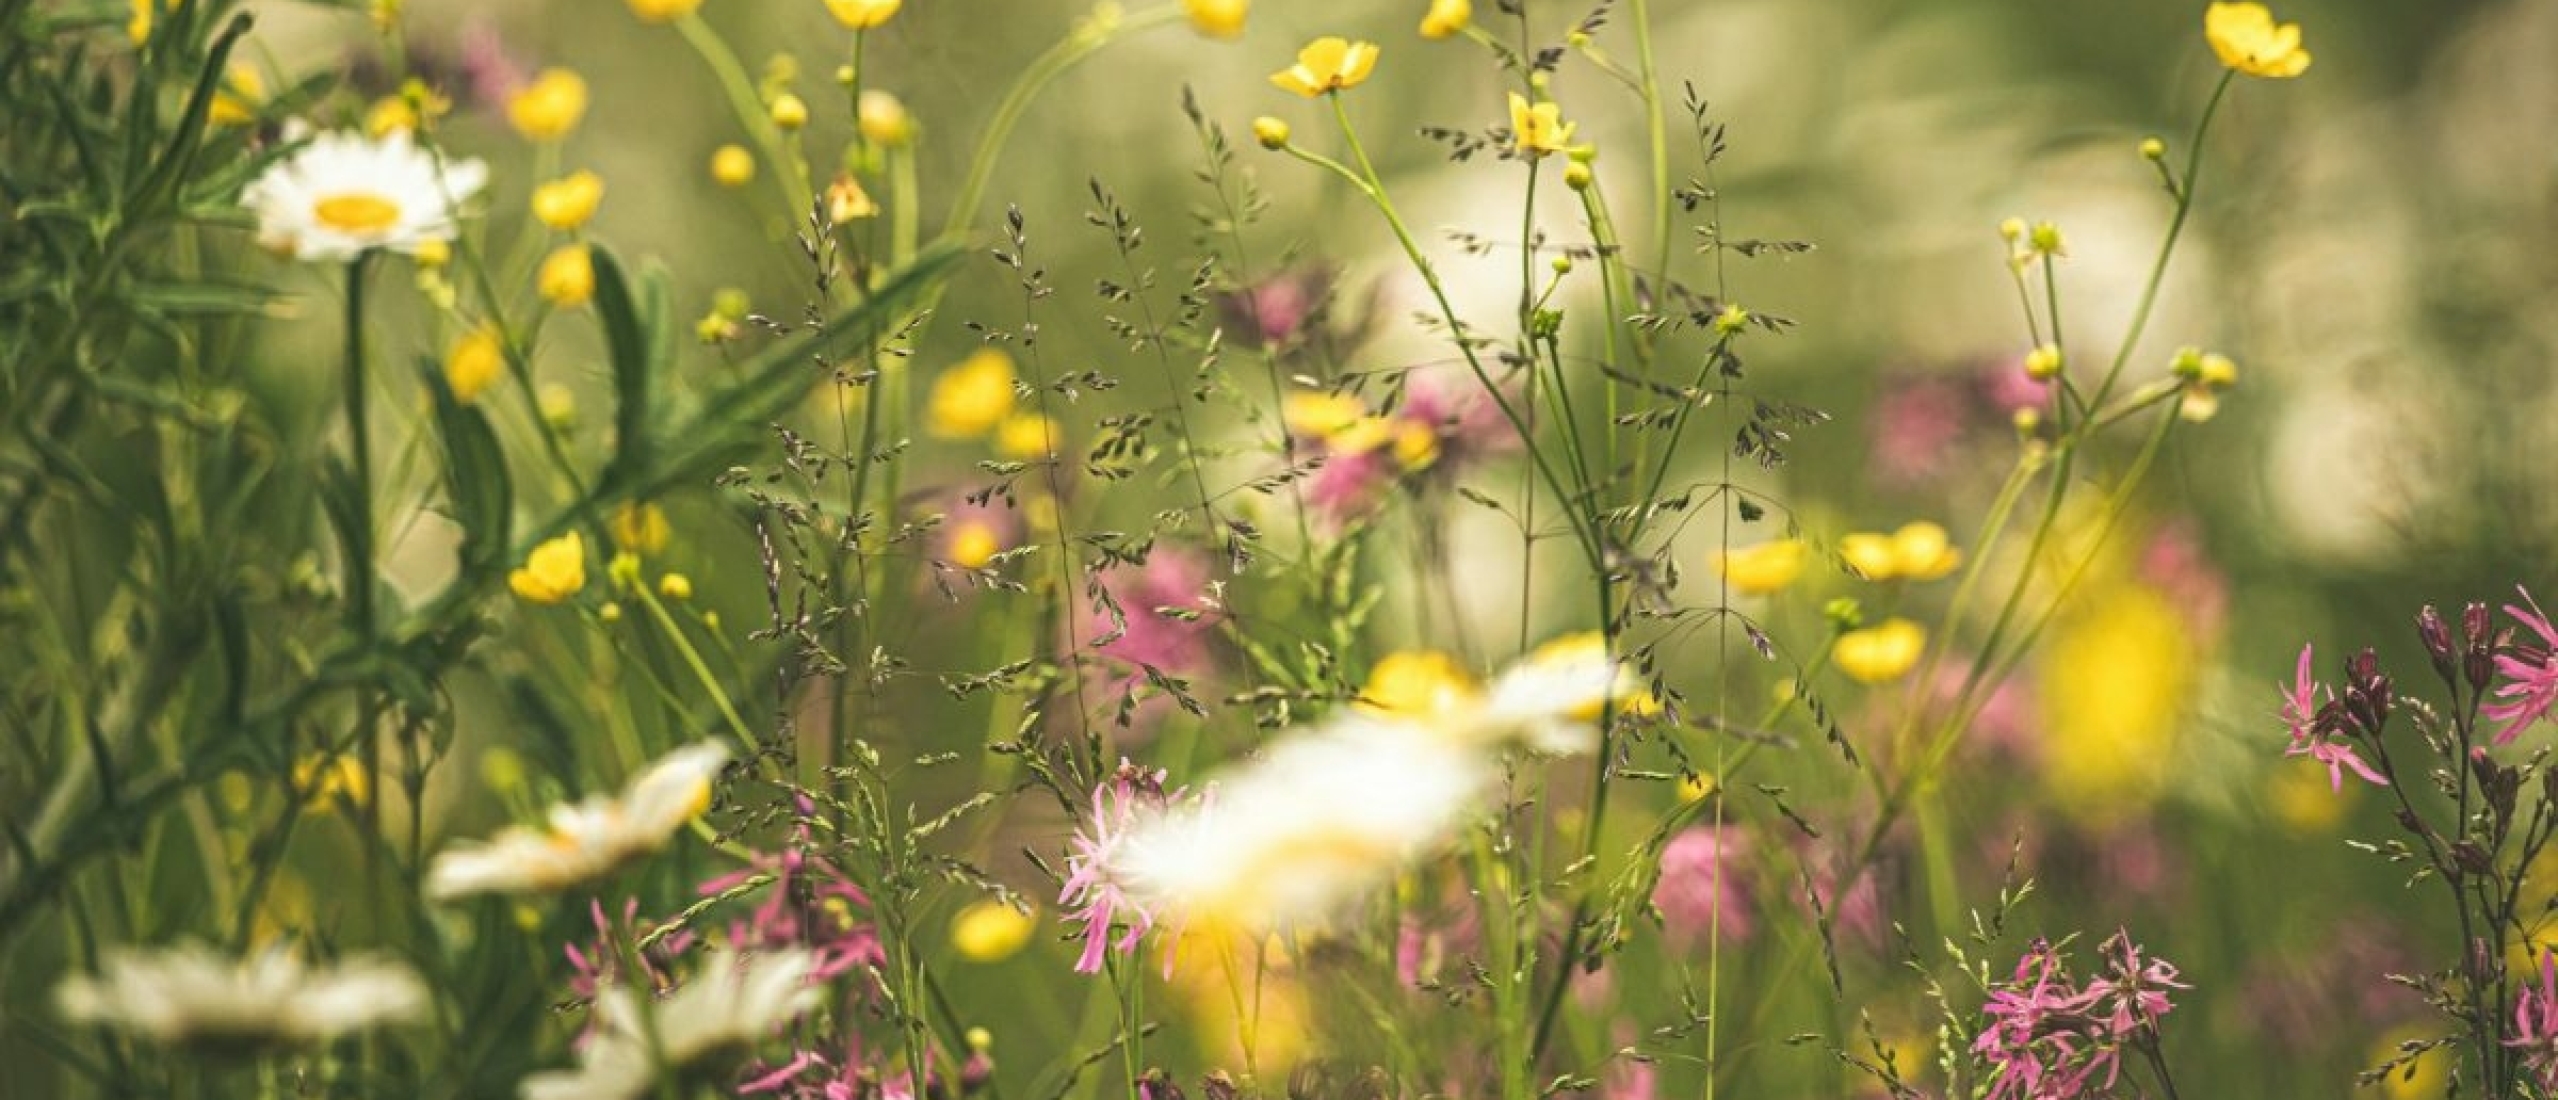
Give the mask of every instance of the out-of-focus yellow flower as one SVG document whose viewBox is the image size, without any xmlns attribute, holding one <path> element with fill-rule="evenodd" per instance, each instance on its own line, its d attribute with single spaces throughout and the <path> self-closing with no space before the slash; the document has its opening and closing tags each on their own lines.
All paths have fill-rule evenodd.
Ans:
<svg viewBox="0 0 2558 1100">
<path fill-rule="evenodd" d="M 512 97 L 507 105 L 508 117 L 514 128 L 527 139 L 537 141 L 557 141 L 573 131 L 582 119 L 587 107 L 589 89 L 582 77 L 568 69 L 554 68 L 541 71 L 531 83 Z"/>
<path fill-rule="evenodd" d="M 1867 684 L 1887 683 L 1906 675 L 1917 663 L 1923 653 L 1926 641 L 1926 628 L 1909 620 L 1895 617 L 1875 626 L 1844 633 L 1835 641 L 1832 662 L 1851 678 Z"/>
<path fill-rule="evenodd" d="M 927 405 L 927 430 L 934 436 L 947 439 L 971 439 L 985 436 L 1013 413 L 1016 404 L 1014 363 L 1008 354 L 995 347 L 981 349 L 964 361 L 942 372 L 935 380 Z"/>
<path fill-rule="evenodd" d="M 794 132 L 803 128 L 809 120 L 809 109 L 805 101 L 794 94 L 786 92 L 774 97 L 768 106 L 768 113 L 771 120 L 778 128 L 786 132 Z"/>
<path fill-rule="evenodd" d="M 1534 159 L 1553 153 L 1565 151 L 1577 125 L 1560 120 L 1560 105 L 1551 101 L 1532 104 L 1521 94 L 1512 91 L 1508 97 L 1514 153 Z"/>
<path fill-rule="evenodd" d="M 163 6 L 173 11 L 177 0 L 170 0 L 164 5 L 156 5 L 153 0 L 132 0 L 131 13 L 126 28 L 128 37 L 133 46 L 140 47 L 147 43 L 156 20 L 157 13 Z"/>
<path fill-rule="evenodd" d="M 2172 365 L 2173 372 L 2187 382 L 2180 397 L 2179 416 L 2187 421 L 2200 423 L 2212 419 L 2219 407 L 2221 391 L 2235 385 L 2238 379 L 2238 368 L 2234 361 L 2225 355 L 2200 353 L 2196 348 L 2181 349 Z"/>
<path fill-rule="evenodd" d="M 863 30 L 880 26 L 898 13 L 903 0 L 825 0 L 826 8 L 840 24 L 849 29 Z"/>
<path fill-rule="evenodd" d="M 671 524 L 663 509 L 658 504 L 625 502 L 616 508 L 608 523 L 609 533 L 617 550 L 640 555 L 654 555 L 664 550 L 671 536 Z"/>
<path fill-rule="evenodd" d="M 1436 462 L 1441 452 L 1441 439 L 1438 431 L 1430 425 L 1409 420 L 1397 421 L 1392 440 L 1393 449 L 1399 465 L 1406 471 L 1419 471 L 1427 468 Z"/>
<path fill-rule="evenodd" d="M 536 186 L 531 199 L 531 207 L 536 219 L 555 231 L 569 232 L 583 227 L 591 218 L 600 204 L 604 189 L 602 178 L 590 170 L 580 170 L 564 178 Z"/>
<path fill-rule="evenodd" d="M 1891 534 L 1867 533 L 1849 534 L 1840 544 L 1840 556 L 1864 578 L 1878 583 L 1898 580 L 1931 581 L 1947 576 L 1960 566 L 1963 557 L 1944 528 L 1930 521 L 1908 523 Z"/>
<path fill-rule="evenodd" d="M 1367 407 L 1358 397 L 1344 393 L 1316 393 L 1301 392 L 1288 395 L 1283 403 L 1282 418 L 1288 432 L 1297 437 L 1324 439 L 1344 432 L 1367 417 Z"/>
<path fill-rule="evenodd" d="M 237 126 L 250 124 L 256 120 L 258 106 L 265 100 L 267 92 L 263 79 L 255 67 L 242 63 L 233 63 L 226 71 L 224 80 L 214 97 L 208 111 L 208 121 L 214 126 Z"/>
<path fill-rule="evenodd" d="M 1315 40 L 1301 50 L 1294 65 L 1271 76 L 1271 80 L 1278 87 L 1309 98 L 1354 87 L 1366 80 L 1378 58 L 1378 46 L 1367 42 L 1352 42 L 1337 36 L 1326 36 Z"/>
<path fill-rule="evenodd" d="M 967 570 L 983 570 L 1004 548 L 997 532 L 992 525 L 982 520 L 966 519 L 954 523 L 948 539 L 947 550 L 951 563 Z"/>
<path fill-rule="evenodd" d="M 2317 768 L 2277 767 L 2269 769 L 2268 802 L 2276 818 L 2295 833 L 2322 834 L 2331 831 L 2342 819 L 2351 801 L 2362 789 L 2360 783 L 2333 790 L 2323 771 Z"/>
<path fill-rule="evenodd" d="M 1240 36 L 1243 32 L 1251 0 L 1184 0 L 1185 9 L 1194 28 L 1204 35 L 1215 38 L 1232 39 Z"/>
<path fill-rule="evenodd" d="M 483 750 L 478 760 L 478 772 L 484 784 L 501 796 L 511 796 L 525 787 L 527 780 L 525 763 L 520 753 L 508 746 L 496 745 Z"/>
<path fill-rule="evenodd" d="M 1701 800 L 1719 789 L 1719 781 L 1712 774 L 1699 773 L 1690 775 L 1683 775 L 1678 784 L 1678 794 L 1681 802 L 1693 802 Z"/>
<path fill-rule="evenodd" d="M 836 224 L 841 225 L 854 221 L 878 216 L 882 210 L 855 178 L 845 175 L 836 178 L 826 191 L 829 218 Z"/>
<path fill-rule="evenodd" d="M 457 401 L 466 405 L 475 401 L 480 394 L 504 376 L 506 365 L 502 341 L 498 332 L 492 326 L 482 325 L 459 337 L 447 352 L 444 363 L 444 375 L 448 387 Z"/>
<path fill-rule="evenodd" d="M 1418 31 L 1426 39 L 1442 39 L 1461 33 L 1470 25 L 1472 12 L 1471 0 L 1432 0 Z"/>
<path fill-rule="evenodd" d="M 661 24 L 674 21 L 697 10 L 703 0 L 626 0 L 630 9 L 642 22 Z"/>
<path fill-rule="evenodd" d="M 2452 1061 L 2458 1056 L 2451 1050 L 2439 1047 L 2429 1051 L 2410 1066 L 2401 1066 L 2378 1083 L 2383 1100 L 2440 1100 L 2448 1094 Z M 2379 1038 L 2366 1053 L 2364 1064 L 2375 1066 L 2396 1061 L 2403 1056 L 2402 1046 L 2408 1043 L 2430 1040 L 2435 1034 L 2420 1025 L 2408 1024 L 2394 1029 Z"/>
<path fill-rule="evenodd" d="M 404 96 L 390 95 L 379 99 L 369 106 L 364 117 L 363 128 L 368 135 L 378 139 L 397 133 L 413 133 L 419 128 L 419 118 L 411 103 Z"/>
<path fill-rule="evenodd" d="M 1474 706 L 1481 697 L 1481 683 L 1451 655 L 1435 650 L 1407 650 L 1390 653 L 1375 663 L 1355 705 L 1370 712 L 1403 719 L 1425 719 L 1455 713 Z"/>
<path fill-rule="evenodd" d="M 2242 73 L 2263 78 L 2286 79 L 2300 76 L 2313 62 L 2310 53 L 2301 45 L 2301 30 L 2297 24 L 2277 24 L 2268 8 L 2256 2 L 2215 2 L 2206 10 L 2205 29 L 2208 42 L 2225 66 Z"/>
<path fill-rule="evenodd" d="M 422 269 L 430 270 L 440 269 L 450 260 L 451 250 L 449 242 L 439 239 L 430 238 L 419 242 L 410 258 Z"/>
<path fill-rule="evenodd" d="M 322 811 L 334 808 L 342 796 L 350 806 L 365 806 L 370 796 L 370 781 L 360 762 L 352 756 L 314 752 L 307 754 L 295 763 L 292 786 L 302 796 L 305 810 Z"/>
<path fill-rule="evenodd" d="M 556 249 L 543 260 L 537 273 L 537 290 L 544 299 L 561 308 L 573 308 L 584 304 L 591 299 L 594 289 L 594 274 L 590 249 L 582 244 L 572 244 Z"/>
<path fill-rule="evenodd" d="M 1036 929 L 1036 918 L 995 899 L 985 899 L 966 906 L 953 919 L 950 931 L 951 942 L 961 956 L 971 962 L 988 963 L 1001 961 L 1015 955 L 1026 945 Z"/>
<path fill-rule="evenodd" d="M 1807 557 L 1807 546 L 1799 539 L 1785 538 L 1718 553 L 1716 563 L 1719 571 L 1733 591 L 1746 595 L 1765 595 L 1781 591 L 1793 583 L 1801 573 Z"/>
<path fill-rule="evenodd" d="M 658 594 L 666 600 L 680 602 L 690 600 L 695 592 L 692 583 L 685 574 L 671 572 L 661 576 L 658 585 Z"/>
<path fill-rule="evenodd" d="M 2139 812 L 2165 788 L 2176 753 L 2180 719 L 2198 675 L 2197 639 L 2165 595 L 2142 584 L 2115 580 L 2086 593 L 2077 613 L 2061 622 L 2040 660 L 2037 697 L 2046 738 L 2042 764 L 2045 782 L 2056 802 L 2084 824 L 2101 826 Z"/>
<path fill-rule="evenodd" d="M 864 90 L 857 101 L 857 127 L 866 142 L 886 148 L 902 148 L 912 143 L 916 135 L 916 125 L 910 112 L 897 96 L 882 90 Z"/>
<path fill-rule="evenodd" d="M 752 181 L 756 173 L 756 162 L 753 154 L 742 146 L 731 144 L 722 146 L 715 151 L 710 162 L 710 171 L 715 182 L 725 187 L 741 187 Z"/>
<path fill-rule="evenodd" d="M 510 587 L 519 598 L 538 604 L 555 604 L 565 601 L 580 591 L 585 585 L 585 552 L 582 537 L 578 532 L 572 531 L 536 545 L 529 555 L 525 565 L 512 571 L 509 578 Z"/>
<path fill-rule="evenodd" d="M 578 406 L 574 391 L 566 385 L 558 383 L 546 383 L 536 389 L 537 409 L 545 425 L 556 431 L 568 431 L 575 427 L 578 416 Z"/>
<path fill-rule="evenodd" d="M 1060 427 L 1054 419 L 1037 413 L 1018 411 L 1007 417 L 996 427 L 994 441 L 996 451 L 1004 457 L 1016 460 L 1045 459 L 1053 453 L 1062 438 Z"/>
<path fill-rule="evenodd" d="M 1252 121 L 1252 129 L 1256 142 L 1266 149 L 1277 150 L 1285 148 L 1291 140 L 1291 128 L 1285 121 L 1272 116 L 1259 116 Z"/>
</svg>

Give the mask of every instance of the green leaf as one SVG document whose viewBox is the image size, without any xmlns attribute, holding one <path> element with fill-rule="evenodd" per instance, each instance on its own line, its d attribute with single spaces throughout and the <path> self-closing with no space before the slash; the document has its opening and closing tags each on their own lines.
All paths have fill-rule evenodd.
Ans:
<svg viewBox="0 0 2558 1100">
<path fill-rule="evenodd" d="M 434 421 L 444 458 L 445 481 L 454 520 L 463 530 L 459 551 L 460 571 L 453 584 L 456 589 L 476 591 L 494 582 L 509 566 L 512 484 L 501 446 L 483 411 L 458 401 L 433 359 L 421 360 L 421 370 L 434 402 Z"/>
<path fill-rule="evenodd" d="M 615 454 L 604 475 L 607 481 L 647 468 L 652 455 L 653 387 L 655 364 L 650 333 L 619 260 L 606 248 L 593 247 L 596 313 L 603 326 L 615 388 Z"/>
</svg>

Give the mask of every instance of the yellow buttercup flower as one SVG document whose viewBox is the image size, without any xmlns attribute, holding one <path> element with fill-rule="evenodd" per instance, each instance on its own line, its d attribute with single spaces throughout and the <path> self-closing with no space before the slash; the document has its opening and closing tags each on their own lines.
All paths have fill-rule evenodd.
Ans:
<svg viewBox="0 0 2558 1100">
<path fill-rule="evenodd" d="M 951 564 L 970 570 L 983 570 L 1003 548 L 1000 538 L 992 525 L 980 520 L 961 520 L 954 525 L 949 538 L 947 551 Z"/>
<path fill-rule="evenodd" d="M 653 23 L 668 23 L 687 15 L 699 8 L 702 0 L 625 0 L 633 14 L 644 22 Z"/>
<path fill-rule="evenodd" d="M 1303 438 L 1329 438 L 1347 430 L 1367 416 L 1365 404 L 1355 396 L 1343 393 L 1300 393 L 1289 394 L 1283 403 L 1282 418 L 1289 434 Z"/>
<path fill-rule="evenodd" d="M 581 170 L 564 178 L 537 186 L 532 195 L 531 206 L 536 219 L 555 231 L 570 232 L 583 227 L 596 211 L 604 190 L 603 180 L 593 171 Z"/>
<path fill-rule="evenodd" d="M 209 107 L 208 122 L 216 126 L 236 126 L 250 124 L 256 120 L 258 106 L 266 98 L 266 87 L 263 79 L 255 68 L 245 64 L 235 63 L 226 70 L 225 78 Z"/>
<path fill-rule="evenodd" d="M 1832 655 L 1832 662 L 1851 678 L 1870 685 L 1889 682 L 1907 674 L 1916 664 L 1923 652 L 1926 640 L 1925 628 L 1909 619 L 1893 618 L 1873 627 L 1848 632 L 1837 638 Z"/>
<path fill-rule="evenodd" d="M 444 364 L 445 380 L 455 399 L 462 404 L 469 404 L 504 376 L 506 365 L 502 340 L 494 328 L 483 325 L 460 337 L 448 351 Z"/>
<path fill-rule="evenodd" d="M 1513 151 L 1534 160 L 1548 154 L 1566 151 L 1576 125 L 1561 121 L 1559 104 L 1550 101 L 1532 104 L 1521 94 L 1514 92 L 1509 94 L 1509 107 L 1513 137 Z"/>
<path fill-rule="evenodd" d="M 848 29 L 863 30 L 880 26 L 898 13 L 903 0 L 825 0 L 826 7 L 836 20 Z"/>
<path fill-rule="evenodd" d="M 690 600 L 694 593 L 693 584 L 685 574 L 669 572 L 661 577 L 658 584 L 658 594 L 666 600 L 680 602 Z"/>
<path fill-rule="evenodd" d="M 2198 652 L 2204 644 L 2167 595 L 2146 585 L 2116 580 L 2091 586 L 2077 595 L 2073 614 L 2055 624 L 2038 663 L 2035 694 L 2044 753 L 2039 754 L 2045 783 L 2057 806 L 2082 823 L 2103 826 L 2139 814 L 2175 783 L 2182 720 L 2204 666 Z"/>
<path fill-rule="evenodd" d="M 970 904 L 953 918 L 950 934 L 952 944 L 962 957 L 972 962 L 993 963 L 1010 957 L 1026 946 L 1036 929 L 1036 918 L 1000 901 L 989 899 Z"/>
<path fill-rule="evenodd" d="M 544 299 L 561 308 L 573 308 L 584 304 L 591 299 L 594 288 L 594 275 L 591 252 L 585 245 L 568 245 L 554 251 L 545 258 L 537 273 L 537 290 Z"/>
<path fill-rule="evenodd" d="M 582 537 L 578 532 L 573 531 L 538 544 L 530 553 L 524 566 L 512 571 L 509 578 L 510 587 L 519 598 L 538 604 L 557 604 L 575 595 L 585 586 L 585 553 Z"/>
<path fill-rule="evenodd" d="M 888 148 L 901 148 L 912 143 L 916 133 L 915 122 L 902 101 L 891 93 L 879 90 L 864 90 L 857 101 L 857 127 L 864 139 L 872 144 Z"/>
<path fill-rule="evenodd" d="M 2276 24 L 2268 8 L 2255 2 L 2215 2 L 2207 9 L 2205 21 L 2206 38 L 2224 65 L 2236 71 L 2261 78 L 2286 79 L 2300 76 L 2312 63 L 2311 55 L 2301 44 L 2301 31 L 2297 24 Z"/>
<path fill-rule="evenodd" d="M 1878 583 L 1899 580 L 1930 581 L 1951 574 L 1962 562 L 1961 552 L 1951 545 L 1949 534 L 1939 525 L 1924 521 L 1907 524 L 1891 534 L 1869 533 L 1850 534 L 1840 542 L 1840 556 L 1864 578 Z"/>
<path fill-rule="evenodd" d="M 1718 570 L 1734 592 L 1746 595 L 1767 595 L 1783 590 L 1799 576 L 1806 560 L 1807 548 L 1800 539 L 1786 538 L 1719 553 L 1717 557 Z"/>
<path fill-rule="evenodd" d="M 1396 718 L 1423 719 L 1458 712 L 1475 704 L 1481 696 L 1480 682 L 1453 657 L 1437 650 L 1406 650 L 1388 654 L 1374 665 L 1355 705 L 1364 710 Z"/>
<path fill-rule="evenodd" d="M 1055 452 L 1062 438 L 1060 427 L 1054 419 L 1037 413 L 1015 412 L 1003 420 L 995 429 L 994 445 L 997 452 L 1007 458 L 1017 460 L 1045 459 Z"/>
<path fill-rule="evenodd" d="M 855 178 L 848 176 L 839 176 L 827 189 L 826 198 L 829 218 L 836 224 L 841 225 L 854 221 L 878 216 L 882 210 Z"/>
<path fill-rule="evenodd" d="M 1366 80 L 1377 61 L 1378 46 L 1367 42 L 1352 42 L 1336 36 L 1327 36 L 1315 40 L 1300 51 L 1293 66 L 1272 75 L 1271 80 L 1278 87 L 1309 98 L 1354 87 Z"/>
<path fill-rule="evenodd" d="M 1013 360 L 999 348 L 984 348 L 936 378 L 927 404 L 927 428 L 933 436 L 949 439 L 978 438 L 987 435 L 1013 413 L 1016 400 L 1014 388 L 1015 376 Z"/>
<path fill-rule="evenodd" d="M 671 537 L 671 524 L 663 509 L 654 503 L 637 503 L 625 502 L 616 508 L 608 524 L 609 534 L 617 550 L 640 555 L 652 555 L 663 551 Z"/>
<path fill-rule="evenodd" d="M 1461 33 L 1470 25 L 1472 10 L 1470 0 L 1432 0 L 1418 32 L 1427 39 L 1442 39 Z"/>
<path fill-rule="evenodd" d="M 710 171 L 715 182 L 725 187 L 741 187 L 752 181 L 756 173 L 756 162 L 752 153 L 741 146 L 732 144 L 722 146 L 714 152 L 710 164 Z"/>
<path fill-rule="evenodd" d="M 587 109 L 588 91 L 586 83 L 576 72 L 555 68 L 542 71 L 532 83 L 512 97 L 507 105 L 507 113 L 512 126 L 526 138 L 536 141 L 557 141 L 573 131 Z"/>
<path fill-rule="evenodd" d="M 1185 9 L 1194 28 L 1204 35 L 1217 38 L 1230 39 L 1238 37 L 1242 34 L 1251 0 L 1184 0 Z"/>
</svg>

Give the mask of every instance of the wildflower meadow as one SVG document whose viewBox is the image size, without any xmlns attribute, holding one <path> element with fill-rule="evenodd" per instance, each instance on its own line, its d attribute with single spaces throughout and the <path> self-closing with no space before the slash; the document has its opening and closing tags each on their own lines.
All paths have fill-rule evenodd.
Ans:
<svg viewBox="0 0 2558 1100">
<path fill-rule="evenodd" d="M 2558 482 L 2546 450 L 2558 405 L 2558 9 L 2542 0 L 2024 3 L 1984 0 L 0 0 L 0 1097 L 778 1100 L 2009 1100 L 2558 1097 Z"/>
</svg>

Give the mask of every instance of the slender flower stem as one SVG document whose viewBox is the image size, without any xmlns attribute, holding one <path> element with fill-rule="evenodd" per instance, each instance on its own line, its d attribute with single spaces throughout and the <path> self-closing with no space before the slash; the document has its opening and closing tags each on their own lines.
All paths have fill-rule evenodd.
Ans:
<svg viewBox="0 0 2558 1100">
<path fill-rule="evenodd" d="M 801 160 L 772 118 L 740 60 L 724 39 L 696 12 L 689 12 L 675 21 L 677 30 L 708 65 L 721 86 L 739 123 L 746 129 L 771 164 L 776 186 L 781 190 L 787 220 L 795 224 L 814 208 L 814 196 Z"/>
</svg>

